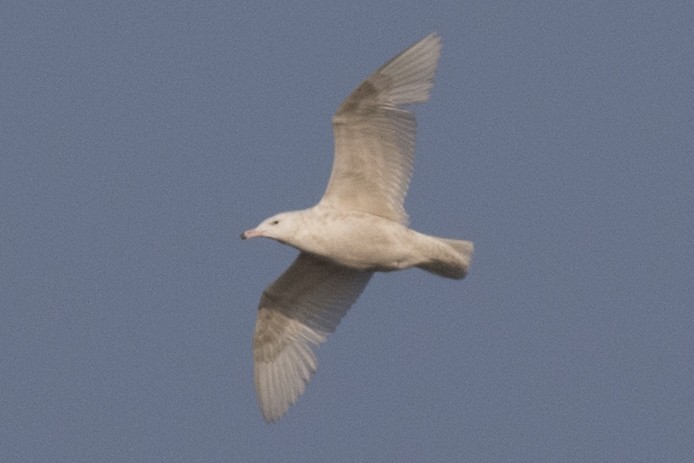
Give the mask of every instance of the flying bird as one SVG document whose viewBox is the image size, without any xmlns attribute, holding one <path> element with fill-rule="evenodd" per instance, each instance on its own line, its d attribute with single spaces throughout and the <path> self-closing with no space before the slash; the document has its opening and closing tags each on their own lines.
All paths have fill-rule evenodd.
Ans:
<svg viewBox="0 0 694 463">
<path fill-rule="evenodd" d="M 473 242 L 429 236 L 410 229 L 403 203 L 412 173 L 416 124 L 414 114 L 405 107 L 428 100 L 441 50 L 441 37 L 433 32 L 389 61 L 365 80 L 344 100 L 333 117 L 335 151 L 332 170 L 324 196 L 315 206 L 307 209 L 280 213 L 265 220 L 256 227 L 241 234 L 241 238 L 265 237 L 293 247 L 300 251 L 295 261 L 277 280 L 264 290 L 260 299 L 253 343 L 255 385 L 259 406 L 266 421 L 273 422 L 282 417 L 301 394 L 318 366 L 313 348 L 324 342 L 365 288 L 374 272 L 386 272 L 416 267 L 446 278 L 461 279 L 467 274 L 473 251 Z"/>
</svg>

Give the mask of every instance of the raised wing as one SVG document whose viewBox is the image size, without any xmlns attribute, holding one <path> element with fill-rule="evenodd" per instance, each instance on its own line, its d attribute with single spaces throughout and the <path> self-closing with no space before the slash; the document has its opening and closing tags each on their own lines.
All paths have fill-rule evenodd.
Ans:
<svg viewBox="0 0 694 463">
<path fill-rule="evenodd" d="M 441 48 L 441 38 L 434 32 L 401 53 L 387 63 L 369 77 L 341 104 L 333 118 L 335 153 L 332 171 L 326 191 L 320 203 L 335 208 L 368 212 L 403 223 L 407 223 L 407 216 L 403 204 L 412 172 L 416 126 L 414 115 L 401 106 L 428 101 Z"/>
<path fill-rule="evenodd" d="M 316 370 L 317 362 L 312 347 L 325 341 L 328 334 L 333 332 L 341 319 L 365 288 L 373 273 L 361 272 L 333 264 L 302 252 L 286 272 L 264 291 L 260 301 L 253 342 L 255 386 L 259 404 L 264 417 L 269 422 L 279 419 L 297 399 Z"/>
</svg>

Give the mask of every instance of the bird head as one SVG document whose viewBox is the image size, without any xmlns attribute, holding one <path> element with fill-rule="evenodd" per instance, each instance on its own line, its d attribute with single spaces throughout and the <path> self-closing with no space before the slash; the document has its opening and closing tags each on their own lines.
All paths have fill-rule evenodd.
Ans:
<svg viewBox="0 0 694 463">
<path fill-rule="evenodd" d="M 300 225 L 299 215 L 298 212 L 284 212 L 272 216 L 264 220 L 256 227 L 246 231 L 241 234 L 241 239 L 248 239 L 256 237 L 263 237 L 273 239 L 283 243 L 291 243 L 293 238 L 298 232 Z"/>
</svg>

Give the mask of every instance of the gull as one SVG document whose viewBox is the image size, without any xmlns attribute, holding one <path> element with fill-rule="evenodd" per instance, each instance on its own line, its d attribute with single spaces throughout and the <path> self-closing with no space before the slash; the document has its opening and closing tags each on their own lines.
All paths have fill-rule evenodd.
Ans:
<svg viewBox="0 0 694 463">
<path fill-rule="evenodd" d="M 266 422 L 273 422 L 282 417 L 301 394 L 318 367 L 313 348 L 324 342 L 365 288 L 374 272 L 387 272 L 415 267 L 446 278 L 461 279 L 467 274 L 473 251 L 473 242 L 424 235 L 408 227 L 408 217 L 403 204 L 412 172 L 416 124 L 414 115 L 406 106 L 428 101 L 441 49 L 441 37 L 433 32 L 396 56 L 371 75 L 350 94 L 339 107 L 332 120 L 335 148 L 332 171 L 323 198 L 314 206 L 307 209 L 280 213 L 265 220 L 256 227 L 241 234 L 241 238 L 265 237 L 293 247 L 300 251 L 295 261 L 277 280 L 264 290 L 260 299 L 253 342 L 255 388 L 260 409 Z"/>
</svg>

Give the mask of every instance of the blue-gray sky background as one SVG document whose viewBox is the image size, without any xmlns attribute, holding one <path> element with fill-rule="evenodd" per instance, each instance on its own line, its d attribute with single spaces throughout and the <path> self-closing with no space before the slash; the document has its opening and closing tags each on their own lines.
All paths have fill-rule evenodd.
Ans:
<svg viewBox="0 0 694 463">
<path fill-rule="evenodd" d="M 355 1 L 349 2 L 5 2 L 0 23 L 0 460 L 42 462 L 481 461 L 485 462 L 692 461 L 694 441 L 694 5 L 690 2 L 453 1 L 409 3 Z M 467 280 L 450 282 L 417 270 L 377 276 L 328 342 L 318 350 L 319 371 L 300 400 L 278 425 L 265 425 L 256 405 L 252 381 L 251 339 L 260 292 L 288 266 L 296 252 L 268 240 L 241 242 L 238 234 L 274 212 L 311 206 L 323 193 L 332 161 L 331 115 L 340 102 L 366 76 L 398 52 L 434 30 L 443 35 L 444 47 L 430 103 L 416 109 L 419 125 L 415 172 L 406 204 L 415 229 L 475 241 L 476 259 Z"/>
</svg>

